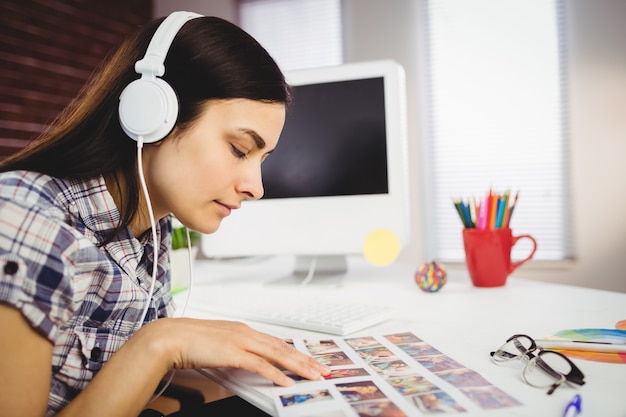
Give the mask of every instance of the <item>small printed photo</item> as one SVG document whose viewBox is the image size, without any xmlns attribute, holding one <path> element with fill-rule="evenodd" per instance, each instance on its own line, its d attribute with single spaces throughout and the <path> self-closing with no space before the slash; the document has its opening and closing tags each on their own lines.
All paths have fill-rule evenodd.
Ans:
<svg viewBox="0 0 626 417">
<path fill-rule="evenodd" d="M 464 388 L 460 390 L 475 403 L 484 409 L 495 409 L 513 406 L 518 406 L 523 404 L 497 387 L 490 385 L 492 386 L 484 387 Z"/>
<path fill-rule="evenodd" d="M 426 356 L 422 356 L 414 359 L 430 371 L 434 373 L 438 372 L 452 369 L 465 368 L 463 365 L 446 355 L 440 354 L 442 355 Z"/>
<path fill-rule="evenodd" d="M 366 369 L 360 368 L 342 368 L 340 369 L 336 369 L 332 370 L 328 375 L 324 376 L 325 379 L 333 379 L 344 378 L 364 376 L 370 376 Z"/>
<path fill-rule="evenodd" d="M 458 368 L 460 369 L 455 369 L 438 372 L 435 374 L 452 385 L 458 388 L 465 387 L 471 387 L 488 386 L 492 384 L 476 372 L 467 368 Z"/>
<path fill-rule="evenodd" d="M 398 333 L 385 336 L 389 341 L 397 345 L 399 344 L 412 343 L 422 342 L 424 341 L 410 332 L 401 332 L 403 333 Z"/>
<path fill-rule="evenodd" d="M 308 351 L 312 354 L 326 353 L 340 350 L 334 340 L 328 339 L 323 340 L 304 340 L 305 346 Z"/>
<path fill-rule="evenodd" d="M 379 362 L 386 362 L 392 360 L 397 360 L 395 354 L 385 347 L 373 347 L 375 348 L 360 349 L 356 351 L 363 360 L 368 363 Z"/>
<path fill-rule="evenodd" d="M 424 342 L 419 342 L 415 343 L 411 343 L 400 345 L 399 348 L 404 352 L 413 358 L 416 358 L 422 356 L 440 355 L 442 353 L 430 345 Z"/>
<path fill-rule="evenodd" d="M 373 368 L 372 369 L 384 378 L 411 375 L 417 372 L 408 365 L 408 364 L 401 360 L 393 360 L 395 361 L 379 362 L 373 362 L 369 365 Z"/>
<path fill-rule="evenodd" d="M 387 382 L 399 393 L 404 396 L 429 392 L 440 390 L 435 384 L 421 376 L 417 375 L 387 379 Z"/>
<path fill-rule="evenodd" d="M 381 346 L 381 343 L 373 337 L 370 336 L 366 337 L 351 338 L 345 339 L 346 343 L 354 349 L 358 349 L 372 347 Z"/>
<path fill-rule="evenodd" d="M 289 394 L 280 396 L 281 403 L 284 407 L 288 407 L 300 404 L 307 403 L 322 401 L 327 400 L 331 400 L 332 396 L 327 389 L 314 391 Z"/>
<path fill-rule="evenodd" d="M 351 404 L 353 408 L 358 414 L 361 417 L 367 417 L 371 416 L 382 417 L 405 417 L 406 415 L 396 404 L 389 400 L 378 400 L 376 401 L 369 401 Z"/>
<path fill-rule="evenodd" d="M 355 363 L 343 352 L 332 352 L 334 353 L 321 354 L 317 355 L 313 355 L 314 359 L 315 359 L 320 363 L 331 367 L 336 366 L 342 366 L 351 365 Z"/>
<path fill-rule="evenodd" d="M 368 381 L 353 382 L 336 384 L 337 388 L 347 402 L 355 402 L 387 398 L 384 394 L 376 385 L 373 381 L 368 380 Z"/>
<path fill-rule="evenodd" d="M 452 397 L 447 393 L 443 391 L 435 391 L 427 393 L 418 394 L 408 397 L 413 404 L 422 412 L 425 414 L 452 412 L 463 412 L 467 410 Z"/>
</svg>

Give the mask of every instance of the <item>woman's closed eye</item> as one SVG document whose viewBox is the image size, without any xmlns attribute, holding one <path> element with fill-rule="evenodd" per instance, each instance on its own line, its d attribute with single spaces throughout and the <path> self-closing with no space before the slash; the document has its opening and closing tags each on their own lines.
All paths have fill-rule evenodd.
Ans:
<svg viewBox="0 0 626 417">
<path fill-rule="evenodd" d="M 240 159 L 244 159 L 247 157 L 247 153 L 241 150 L 235 145 L 231 144 L 231 149 L 234 156 Z"/>
</svg>

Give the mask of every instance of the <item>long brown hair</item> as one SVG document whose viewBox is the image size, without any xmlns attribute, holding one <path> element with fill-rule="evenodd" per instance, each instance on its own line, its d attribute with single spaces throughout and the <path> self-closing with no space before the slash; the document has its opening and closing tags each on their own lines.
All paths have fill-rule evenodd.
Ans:
<svg viewBox="0 0 626 417">
<path fill-rule="evenodd" d="M 0 163 L 0 172 L 15 170 L 29 170 L 61 178 L 81 179 L 110 176 L 125 184 L 127 192 L 120 208 L 122 219 L 117 229 L 106 240 L 111 239 L 120 230 L 126 227 L 137 213 L 139 201 L 139 182 L 136 164 L 136 142 L 125 136 L 118 119 L 118 102 L 120 94 L 127 85 L 139 76 L 134 70 L 134 63 L 142 58 L 153 35 L 163 18 L 150 22 L 128 37 L 114 53 L 101 64 L 79 95 L 59 116 L 49 131 L 38 137 L 27 147 Z M 199 117 L 204 103 L 211 99 L 241 98 L 272 102 L 289 103 L 291 99 L 290 90 L 279 68 L 264 48 L 243 30 L 228 21 L 215 17 L 204 17 L 188 21 L 176 36 L 166 57 L 164 79 L 172 86 L 179 100 L 179 113 L 176 125 L 178 131 L 187 128 Z"/>
</svg>

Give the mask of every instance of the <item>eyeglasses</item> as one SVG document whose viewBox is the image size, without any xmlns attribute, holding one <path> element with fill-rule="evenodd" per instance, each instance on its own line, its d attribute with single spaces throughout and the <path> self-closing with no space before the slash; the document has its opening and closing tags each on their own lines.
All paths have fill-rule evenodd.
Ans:
<svg viewBox="0 0 626 417">
<path fill-rule="evenodd" d="M 580 385 L 584 385 L 584 375 L 580 370 L 572 361 L 562 354 L 558 352 L 544 349 L 538 346 L 532 338 L 523 334 L 516 334 L 508 339 L 504 345 L 494 352 L 489 353 L 496 364 L 501 364 L 515 360 L 521 360 L 526 362 L 523 372 L 523 378 L 529 385 L 541 388 L 545 388 L 549 387 L 547 394 L 549 395 L 564 382 Z"/>
</svg>

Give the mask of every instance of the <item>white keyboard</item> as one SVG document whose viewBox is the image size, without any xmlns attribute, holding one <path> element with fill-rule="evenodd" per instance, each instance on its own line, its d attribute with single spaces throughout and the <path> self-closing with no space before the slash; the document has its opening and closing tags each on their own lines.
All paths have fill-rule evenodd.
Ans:
<svg viewBox="0 0 626 417">
<path fill-rule="evenodd" d="M 192 308 L 230 317 L 295 328 L 343 336 L 383 322 L 391 318 L 395 310 L 389 307 L 365 304 L 351 303 L 342 304 L 313 301 L 308 301 L 296 304 L 287 304 L 277 303 L 273 305 L 251 305 L 234 307 L 203 305 L 195 304 Z"/>
</svg>

